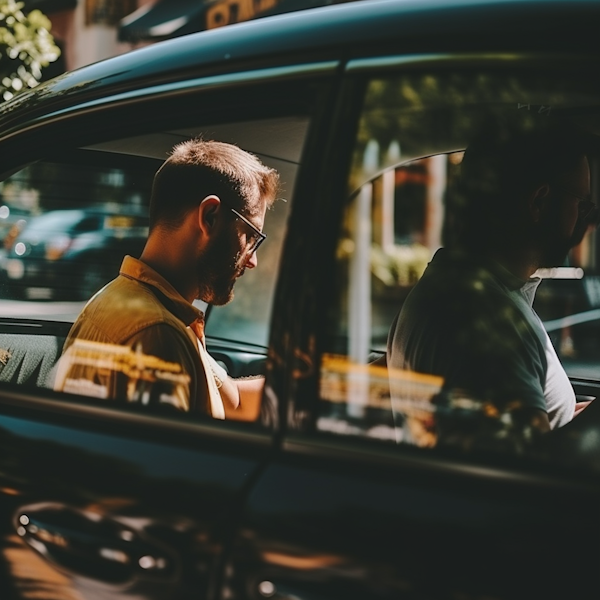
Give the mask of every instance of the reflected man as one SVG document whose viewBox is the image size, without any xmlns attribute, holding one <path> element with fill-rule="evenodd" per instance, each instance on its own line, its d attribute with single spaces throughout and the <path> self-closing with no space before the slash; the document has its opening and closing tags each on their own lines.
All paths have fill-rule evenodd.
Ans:
<svg viewBox="0 0 600 600">
<path fill-rule="evenodd" d="M 463 394 L 498 407 L 501 411 L 517 409 L 513 413 L 543 431 L 564 425 L 572 419 L 577 408 L 574 391 L 545 330 L 532 305 L 540 279 L 532 276 L 538 268 L 562 265 L 569 250 L 580 242 L 590 225 L 597 224 L 598 210 L 590 200 L 590 171 L 582 139 L 573 132 L 547 127 L 539 131 L 510 133 L 507 129 L 488 132 L 470 145 L 465 154 L 461 168 L 463 207 L 459 218 L 460 228 L 454 242 L 436 252 L 421 279 L 411 292 L 392 326 L 388 340 L 387 363 L 391 367 L 438 375 L 444 378 L 444 390 Z"/>
<path fill-rule="evenodd" d="M 278 174 L 254 156 L 233 145 L 214 141 L 190 140 L 177 145 L 155 175 L 151 197 L 149 236 L 140 258 L 125 257 L 118 277 L 97 293 L 87 304 L 73 326 L 66 341 L 56 378 L 55 389 L 144 404 L 171 405 L 180 410 L 204 412 L 216 418 L 257 419 L 263 384 L 263 378 L 232 380 L 205 350 L 204 314 L 192 304 L 197 299 L 213 305 L 224 305 L 233 298 L 235 282 L 244 272 L 257 266 L 256 250 L 266 236 L 262 232 L 266 210 L 274 201 L 278 187 Z"/>
</svg>

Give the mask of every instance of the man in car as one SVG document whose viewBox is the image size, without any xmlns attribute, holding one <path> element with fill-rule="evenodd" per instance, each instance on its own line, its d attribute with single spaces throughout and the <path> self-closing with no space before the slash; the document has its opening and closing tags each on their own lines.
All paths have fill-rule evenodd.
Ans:
<svg viewBox="0 0 600 600">
<path fill-rule="evenodd" d="M 534 132 L 500 130 L 485 133 L 467 148 L 461 167 L 462 204 L 458 220 L 460 230 L 455 241 L 436 253 L 421 279 L 409 295 L 390 331 L 387 352 L 387 366 L 441 376 L 444 380 L 444 391 L 481 401 L 501 413 L 507 411 L 543 432 L 569 423 L 578 409 L 573 389 L 548 336 L 532 305 L 540 279 L 533 276 L 538 268 L 562 265 L 570 249 L 579 243 L 590 226 L 598 223 L 598 209 L 590 200 L 590 173 L 582 139 L 575 133 L 549 126 Z M 402 393 L 391 383 L 392 399 Z"/>
<path fill-rule="evenodd" d="M 258 158 L 232 145 L 214 141 L 190 140 L 177 145 L 155 175 L 151 197 L 149 235 L 140 259 L 125 257 L 118 277 L 92 297 L 70 330 L 56 376 L 55 389 L 145 404 L 169 405 L 184 411 L 200 411 L 219 419 L 228 418 L 254 420 L 258 415 L 263 384 L 263 378 L 232 380 L 205 350 L 204 314 L 192 304 L 197 299 L 213 305 L 224 305 L 233 298 L 235 282 L 244 272 L 257 266 L 256 250 L 266 236 L 262 232 L 266 210 L 274 201 L 278 187 L 278 173 L 261 163 Z"/>
</svg>

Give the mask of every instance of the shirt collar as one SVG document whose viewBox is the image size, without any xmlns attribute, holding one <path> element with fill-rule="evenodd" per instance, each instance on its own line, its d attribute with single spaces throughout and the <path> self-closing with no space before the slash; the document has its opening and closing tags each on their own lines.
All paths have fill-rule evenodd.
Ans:
<svg viewBox="0 0 600 600">
<path fill-rule="evenodd" d="M 539 282 L 535 279 L 524 280 L 516 276 L 502 265 L 502 264 L 491 258 L 487 258 L 486 262 L 486 266 L 494 276 L 510 290 L 515 290 L 523 288 L 526 286 L 529 287 L 531 283 L 536 282 L 535 288 Z"/>
<path fill-rule="evenodd" d="M 435 253 L 441 257 L 443 261 L 450 260 L 459 260 L 484 269 L 487 271 L 509 290 L 514 291 L 522 288 L 533 289 L 537 288 L 541 280 L 538 278 L 531 278 L 527 280 L 521 279 L 505 268 L 502 264 L 491 258 L 486 256 L 478 257 L 473 257 L 472 255 L 462 251 L 458 251 L 441 248 Z"/>
<path fill-rule="evenodd" d="M 169 303 L 169 310 L 187 326 L 197 320 L 204 320 L 204 313 L 184 299 L 178 291 L 164 278 L 148 265 L 141 261 L 130 256 L 126 256 L 123 261 L 120 271 L 120 275 L 130 278 L 155 288 Z"/>
</svg>

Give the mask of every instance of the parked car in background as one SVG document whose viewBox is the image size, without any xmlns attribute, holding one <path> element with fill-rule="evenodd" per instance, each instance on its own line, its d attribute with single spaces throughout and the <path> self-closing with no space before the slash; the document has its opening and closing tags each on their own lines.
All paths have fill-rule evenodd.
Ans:
<svg viewBox="0 0 600 600">
<path fill-rule="evenodd" d="M 26 210 L 13 207 L 6 204 L 0 205 L 0 239 L 4 248 L 5 249 L 9 248 L 13 240 L 24 227 L 30 214 L 30 212 Z"/>
<path fill-rule="evenodd" d="M 128 254 L 139 256 L 146 240 L 148 229 L 148 216 L 141 211 L 127 210 L 120 207 L 111 208 L 96 208 L 53 210 L 31 218 L 24 228 L 14 239 L 1 267 L 9 292 L 20 297 L 58 297 L 87 300 L 105 284 L 117 275 L 123 257 Z"/>
<path fill-rule="evenodd" d="M 548 277 L 540 289 L 541 308 L 571 365 L 586 370 L 569 372 L 578 397 L 594 402 L 568 426 L 538 437 L 513 421 L 510 412 L 477 398 L 443 395 L 440 377 L 392 370 L 370 362 L 382 353 L 391 322 L 437 248 L 455 233 L 456 182 L 464 149 L 483 124 L 520 119 L 533 128 L 551 118 L 589 133 L 593 199 L 600 195 L 600 50 L 597 44 L 600 2 L 581 0 L 467 0 L 404 2 L 366 0 L 257 20 L 163 42 L 60 76 L 0 106 L 0 189 L 31 200 L 37 214 L 10 249 L 6 270 L 9 283 L 52 287 L 59 297 L 81 292 L 82 278 L 123 242 L 136 241 L 137 223 L 120 226 L 127 207 L 147 208 L 153 174 L 176 143 L 196 136 L 235 143 L 281 173 L 281 198 L 267 214 L 257 267 L 240 278 L 231 304 L 205 308 L 207 347 L 234 377 L 263 374 L 266 378 L 260 418 L 255 422 L 216 421 L 202 415 L 156 413 L 142 401 L 152 377 L 180 385 L 175 364 L 164 365 L 139 352 L 107 353 L 96 347 L 79 347 L 76 358 L 122 369 L 124 395 L 113 403 L 84 393 L 54 392 L 56 362 L 74 317 L 61 312 L 48 316 L 52 302 L 0 301 L 0 588 L 6 598 L 278 600 L 464 600 L 598 597 L 600 467 L 599 338 L 593 334 L 579 335 L 575 327 L 587 328 L 595 308 L 600 244 L 593 233 L 569 256 L 570 280 Z M 392 411 L 389 379 L 403 389 L 401 401 Z"/>
</svg>

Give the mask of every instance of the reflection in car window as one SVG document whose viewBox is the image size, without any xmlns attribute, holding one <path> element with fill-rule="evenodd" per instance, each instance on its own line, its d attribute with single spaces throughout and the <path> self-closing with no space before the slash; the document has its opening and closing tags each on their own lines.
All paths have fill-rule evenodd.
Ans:
<svg viewBox="0 0 600 600">
<path fill-rule="evenodd" d="M 337 252 L 337 294 L 328 318 L 329 329 L 327 350 L 322 359 L 320 385 L 321 401 L 317 429 L 427 447 L 451 444 L 466 448 L 480 447 L 521 452 L 524 442 L 512 427 L 510 416 L 481 399 L 459 394 L 444 394 L 444 380 L 436 375 L 387 369 L 383 360 L 388 334 L 396 314 L 437 250 L 456 237 L 460 192 L 456 186 L 465 147 L 475 134 L 492 122 L 498 125 L 516 119 L 535 128 L 540 119 L 563 118 L 577 126 L 586 126 L 585 115 L 598 114 L 600 95 L 595 83 L 572 72 L 568 74 L 471 70 L 462 72 L 447 70 L 436 72 L 413 72 L 401 76 L 373 80 L 367 85 L 349 179 L 349 190 Z M 536 305 L 568 373 L 597 379 L 600 344 L 595 331 L 598 274 L 595 234 L 590 234 L 571 252 L 564 268 L 537 272 L 543 279 Z M 391 402 L 390 386 L 404 390 L 399 401 Z M 592 173 L 598 158 L 591 154 Z"/>
</svg>

